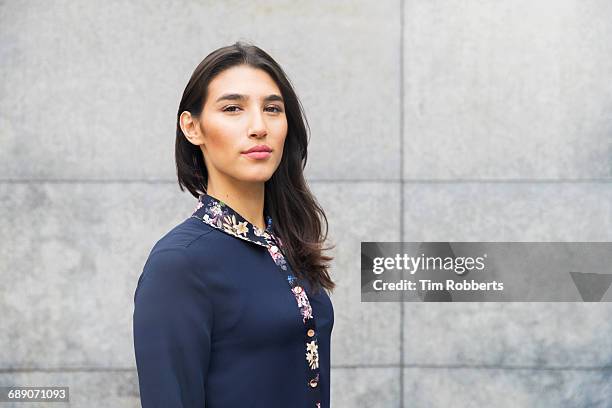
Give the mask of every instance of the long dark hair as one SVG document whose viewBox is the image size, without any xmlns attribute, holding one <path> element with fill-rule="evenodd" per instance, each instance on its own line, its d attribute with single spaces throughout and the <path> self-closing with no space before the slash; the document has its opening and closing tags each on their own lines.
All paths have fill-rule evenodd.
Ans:
<svg viewBox="0 0 612 408">
<path fill-rule="evenodd" d="M 187 190 L 196 198 L 207 189 L 208 175 L 201 149 L 187 140 L 180 126 L 180 114 L 186 110 L 194 117 L 199 117 L 203 109 L 207 97 L 208 85 L 214 77 L 226 69 L 239 65 L 246 65 L 263 70 L 271 76 L 280 89 L 284 101 L 288 127 L 283 153 L 279 166 L 272 176 L 265 184 L 265 198 L 264 209 L 274 220 L 274 232 L 283 242 L 286 255 L 296 275 L 309 281 L 314 292 L 322 288 L 332 291 L 335 286 L 328 272 L 329 262 L 334 258 L 321 253 L 336 246 L 324 247 L 328 232 L 327 217 L 308 187 L 303 174 L 307 159 L 307 148 L 310 129 L 302 105 L 285 73 L 273 58 L 257 46 L 240 41 L 231 45 L 217 49 L 204 58 L 194 71 L 183 93 L 177 115 L 175 153 L 178 181 L 181 191 Z M 323 222 L 326 228 L 323 233 Z"/>
</svg>

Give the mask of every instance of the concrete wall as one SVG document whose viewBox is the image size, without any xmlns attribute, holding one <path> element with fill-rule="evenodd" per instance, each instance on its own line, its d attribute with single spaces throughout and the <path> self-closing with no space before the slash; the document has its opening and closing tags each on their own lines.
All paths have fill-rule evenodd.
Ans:
<svg viewBox="0 0 612 408">
<path fill-rule="evenodd" d="M 333 295 L 336 319 L 332 341 L 332 407 L 507 407 L 610 406 L 612 399 L 612 304 L 527 303 L 413 304 L 360 302 L 359 259 L 360 241 L 611 241 L 612 229 L 612 2 L 601 0 L 511 1 L 350 1 L 184 2 L 110 1 L 0 1 L 0 284 L 0 385 L 70 385 L 72 407 L 139 407 L 131 328 L 134 288 L 153 241 L 190 214 L 196 200 L 180 192 L 175 182 L 173 156 L 175 112 L 191 71 L 209 51 L 240 39 L 251 41 L 270 52 L 287 71 L 303 101 L 312 130 L 307 176 L 329 216 L 331 240 L 338 244 L 333 273 L 339 287 Z"/>
</svg>

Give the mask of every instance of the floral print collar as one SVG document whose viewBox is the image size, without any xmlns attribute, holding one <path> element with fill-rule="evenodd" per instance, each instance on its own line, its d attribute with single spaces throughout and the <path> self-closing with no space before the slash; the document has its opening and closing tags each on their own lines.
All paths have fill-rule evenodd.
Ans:
<svg viewBox="0 0 612 408">
<path fill-rule="evenodd" d="M 200 194 L 197 205 L 192 216 L 200 219 L 206 223 L 223 231 L 244 240 L 249 241 L 262 246 L 268 247 L 270 242 L 273 238 L 273 228 L 272 219 L 267 213 L 264 217 L 266 224 L 265 231 L 248 221 L 224 202 L 207 194 Z"/>
</svg>

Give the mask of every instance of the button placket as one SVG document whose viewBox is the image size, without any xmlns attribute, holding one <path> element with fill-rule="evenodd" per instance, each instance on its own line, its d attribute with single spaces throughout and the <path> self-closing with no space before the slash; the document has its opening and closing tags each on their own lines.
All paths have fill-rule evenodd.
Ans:
<svg viewBox="0 0 612 408">
<path fill-rule="evenodd" d="M 293 275 L 288 263 L 284 259 L 281 247 L 280 240 L 270 233 L 270 244 L 269 251 L 275 261 L 280 268 L 279 270 L 285 274 L 291 290 L 295 297 L 300 311 L 305 328 L 304 336 L 305 342 L 305 346 L 306 364 L 309 371 L 309 379 L 307 383 L 308 388 L 312 391 L 315 408 L 320 408 L 321 394 L 319 384 L 319 360 L 318 341 L 316 333 L 316 322 L 312 312 L 312 308 L 305 290 L 298 282 L 298 278 Z M 283 258 L 282 263 L 277 261 L 278 257 Z"/>
</svg>

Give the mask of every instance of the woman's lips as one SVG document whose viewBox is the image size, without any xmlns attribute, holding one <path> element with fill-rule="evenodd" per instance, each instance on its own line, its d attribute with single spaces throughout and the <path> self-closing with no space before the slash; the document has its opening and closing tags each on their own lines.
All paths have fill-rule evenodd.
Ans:
<svg viewBox="0 0 612 408">
<path fill-rule="evenodd" d="M 254 151 L 256 152 L 242 153 L 242 154 L 250 158 L 259 160 L 266 159 L 271 156 L 271 152 L 267 151 Z"/>
</svg>

